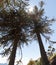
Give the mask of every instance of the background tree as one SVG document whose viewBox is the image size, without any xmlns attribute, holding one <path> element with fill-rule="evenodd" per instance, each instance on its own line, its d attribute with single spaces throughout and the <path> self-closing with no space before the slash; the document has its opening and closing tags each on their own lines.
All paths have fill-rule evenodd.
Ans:
<svg viewBox="0 0 56 65">
<path fill-rule="evenodd" d="M 0 8 L 0 45 L 3 49 L 3 51 L 4 52 L 0 53 L 6 55 L 11 54 L 10 57 L 9 65 L 14 65 L 14 63 L 16 52 L 18 46 L 20 49 L 24 42 L 25 44 L 29 38 L 27 38 L 27 35 L 29 35 L 31 31 L 31 36 L 33 36 L 36 40 L 38 38 L 39 45 L 42 59 L 44 64 L 42 65 L 50 65 L 48 60 L 46 54 L 42 41 L 41 36 L 41 34 L 48 40 L 51 42 L 49 39 L 49 38 L 50 37 L 46 36 L 52 32 L 49 26 L 51 25 L 54 20 L 54 19 L 49 20 L 46 16 L 43 16 L 44 12 L 43 5 L 44 3 L 41 1 L 39 10 L 38 7 L 35 6 L 34 8 L 34 12 L 30 14 L 28 12 L 27 13 L 25 9 L 26 3 L 24 1 L 20 0 L 19 1 L 19 2 L 14 0 L 13 4 L 11 1 L 6 0 L 6 2 L 4 3 L 3 1 L 4 4 L 10 2 L 8 3 L 10 4 L 6 4 L 5 8 L 3 5 L 3 8 Z M 15 4 L 18 3 L 17 5 Z"/>
<path fill-rule="evenodd" d="M 35 65 L 35 61 L 31 59 L 27 65 Z"/>
<path fill-rule="evenodd" d="M 47 53 L 48 57 L 49 57 L 53 56 L 55 52 L 55 47 L 54 49 L 53 45 L 49 45 L 51 46 L 48 46 L 48 50 Z"/>
<path fill-rule="evenodd" d="M 32 60 L 32 58 L 28 63 L 27 65 L 43 65 L 41 61 L 41 57 L 36 60 Z M 55 65 L 56 63 L 56 54 L 52 55 L 54 56 L 50 56 L 49 60 L 51 65 Z"/>
<path fill-rule="evenodd" d="M 42 0 L 40 3 L 40 7 L 39 9 L 36 5 L 34 8 L 33 12 L 31 13 L 29 13 L 29 15 L 32 21 L 30 22 L 32 22 L 31 26 L 32 24 L 31 29 L 31 35 L 34 39 L 38 39 L 40 49 L 41 57 L 43 64 L 44 65 L 50 65 L 49 61 L 46 54 L 43 44 L 41 37 L 41 35 L 45 37 L 44 38 L 50 42 L 51 42 L 50 39 L 49 34 L 53 33 L 52 32 L 52 28 L 51 30 L 50 25 L 52 25 L 52 23 L 54 20 L 55 19 L 51 19 L 49 20 L 47 16 L 44 16 L 44 10 L 43 6 L 44 2 Z"/>
</svg>

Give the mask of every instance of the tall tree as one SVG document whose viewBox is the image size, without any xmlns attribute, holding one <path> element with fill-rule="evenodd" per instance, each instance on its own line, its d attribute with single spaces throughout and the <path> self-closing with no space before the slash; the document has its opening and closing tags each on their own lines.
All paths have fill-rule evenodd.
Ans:
<svg viewBox="0 0 56 65">
<path fill-rule="evenodd" d="M 42 0 L 40 3 L 40 7 L 39 9 L 36 5 L 34 8 L 33 12 L 31 13 L 29 13 L 29 15 L 32 21 L 30 22 L 32 22 L 31 26 L 32 24 L 31 29 L 32 27 L 31 32 L 32 30 L 31 35 L 32 37 L 32 34 L 35 39 L 37 38 L 39 43 L 40 50 L 41 56 L 43 63 L 43 65 L 50 65 L 50 64 L 47 57 L 43 44 L 41 37 L 41 35 L 45 37 L 49 42 L 52 42 L 48 39 L 50 38 L 49 35 L 50 34 L 52 33 L 52 29 L 51 31 L 50 26 L 54 20 L 54 19 L 49 20 L 47 16 L 43 16 L 44 14 L 44 10 L 43 6 L 44 2 Z"/>
<path fill-rule="evenodd" d="M 6 5 L 6 7 L 1 9 L 0 7 L 0 47 L 4 48 L 3 49 L 2 53 L 0 54 L 5 55 L 9 55 L 10 56 L 9 59 L 9 64 L 7 65 L 14 65 L 16 53 L 17 47 L 21 48 L 21 46 L 25 43 L 27 43 L 27 40 L 25 31 L 25 27 L 27 19 L 27 15 L 25 9 L 26 3 L 25 2 L 21 0 L 21 1 L 18 2 L 21 4 L 17 5 L 20 7 L 17 9 L 12 5 L 11 4 L 12 8 L 9 6 L 8 9 Z M 6 0 L 6 1 L 7 1 L 8 0 Z"/>
<path fill-rule="evenodd" d="M 9 65 L 14 65 L 14 63 L 16 52 L 18 46 L 20 49 L 23 44 L 21 43 L 26 43 L 28 38 L 27 38 L 26 34 L 28 33 L 29 35 L 28 30 L 31 31 L 33 32 L 31 33 L 35 33 L 33 34 L 37 36 L 40 48 L 41 54 L 43 60 L 44 62 L 45 60 L 44 65 L 49 65 L 49 62 L 46 55 L 43 44 L 41 39 L 41 35 L 39 34 L 42 34 L 46 39 L 50 39 L 46 36 L 44 35 L 47 34 L 51 33 L 51 28 L 50 30 L 49 26 L 52 20 L 53 22 L 54 20 L 55 19 L 49 20 L 48 21 L 47 17 L 44 17 L 43 14 L 44 9 L 42 8 L 43 2 L 41 2 L 41 7 L 38 11 L 38 9 L 35 5 L 34 12 L 30 14 L 30 17 L 28 16 L 29 14 L 26 13 L 25 9 L 26 3 L 22 0 L 18 0 L 20 1 L 16 3 L 19 3 L 16 5 L 12 5 L 12 3 L 10 2 L 8 7 L 7 8 L 7 4 L 5 8 L 0 8 L 0 46 L 3 47 L 4 51 L 1 53 L 5 55 L 10 55 L 10 58 Z M 20 8 L 15 8 L 15 7 L 19 7 Z M 32 29 L 30 29 L 31 26 Z M 32 22 L 29 22 L 30 21 Z"/>
</svg>

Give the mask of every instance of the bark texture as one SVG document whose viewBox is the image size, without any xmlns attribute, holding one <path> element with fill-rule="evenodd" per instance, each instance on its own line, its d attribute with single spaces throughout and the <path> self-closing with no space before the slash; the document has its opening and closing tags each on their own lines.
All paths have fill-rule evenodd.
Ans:
<svg viewBox="0 0 56 65">
<path fill-rule="evenodd" d="M 43 65 L 50 65 L 50 64 L 47 57 L 43 44 L 41 37 L 40 33 L 39 35 L 38 33 L 37 36 L 39 44 L 40 51 L 41 55 L 41 60 L 42 58 Z"/>
<path fill-rule="evenodd" d="M 15 38 L 12 50 L 10 57 L 10 60 L 8 65 L 14 65 L 16 53 L 17 48 L 17 44 L 18 42 Z"/>
</svg>

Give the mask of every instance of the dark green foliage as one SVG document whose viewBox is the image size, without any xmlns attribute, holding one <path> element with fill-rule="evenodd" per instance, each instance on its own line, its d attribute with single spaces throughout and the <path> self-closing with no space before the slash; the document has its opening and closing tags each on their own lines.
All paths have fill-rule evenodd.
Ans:
<svg viewBox="0 0 56 65">
<path fill-rule="evenodd" d="M 16 53 L 17 48 L 18 46 L 21 50 L 21 46 L 24 46 L 22 45 L 27 44 L 28 39 L 26 38 L 27 34 L 26 36 L 27 32 L 26 34 L 25 30 L 28 23 L 26 22 L 28 21 L 27 14 L 25 10 L 25 9 L 26 4 L 26 3 L 22 1 L 18 2 L 21 3 L 18 9 L 15 8 L 15 6 L 11 5 L 10 5 L 7 10 L 7 6 L 4 8 L 0 9 L 0 47 L 4 49 L 3 50 L 0 54 L 5 56 L 8 55 L 10 56 L 10 60 L 9 65 L 14 65 L 14 61 Z M 24 7 L 22 7 L 20 6 L 23 4 L 25 5 Z M 6 3 L 7 3 L 7 2 L 6 1 Z M 11 7 L 12 6 L 12 9 Z M 9 9 L 9 10 L 8 11 L 8 9 Z"/>
<path fill-rule="evenodd" d="M 15 34 L 16 35 L 18 36 L 18 40 L 21 40 L 19 41 L 21 42 L 18 41 L 19 43 L 19 47 L 20 45 L 20 43 L 23 42 L 27 41 L 26 40 L 25 35 L 24 31 L 25 33 L 24 27 L 25 23 L 25 19 L 23 18 L 24 14 L 22 17 L 22 12 L 21 11 L 17 12 L 16 12 L 14 10 L 10 11 L 8 14 L 5 10 L 4 16 L 3 14 L 3 11 L 1 11 L 0 14 L 2 12 L 2 16 L 0 16 L 0 17 L 2 20 L 0 22 L 0 35 L 1 33 L 0 42 L 1 42 L 0 45 L 4 45 L 2 46 L 4 47 L 10 43 L 11 41 L 12 43 L 15 38 Z M 12 45 L 13 44 L 9 45 L 12 46 Z M 22 19 L 21 20 L 21 18 L 22 18 Z M 24 19 L 24 20 L 23 21 L 23 19 Z M 21 36 L 22 36 L 22 37 L 21 38 Z M 19 39 L 19 38 L 20 38 L 21 39 Z"/>
<path fill-rule="evenodd" d="M 45 39 L 52 43 L 50 40 L 50 38 L 49 34 L 53 33 L 52 32 L 52 29 L 50 27 L 55 20 L 53 19 L 48 19 L 48 17 L 46 16 L 44 16 L 44 11 L 43 4 L 44 4 L 42 0 L 40 3 L 40 7 L 39 9 L 36 5 L 34 8 L 33 12 L 29 14 L 30 17 L 32 21 L 31 28 L 32 29 L 31 33 L 31 37 L 35 38 L 33 39 L 38 39 L 40 49 L 41 57 L 43 64 L 44 65 L 50 65 L 50 64 L 47 57 L 43 44 L 41 37 L 41 35 L 44 36 Z M 32 25 L 33 25 L 33 26 L 32 27 Z"/>
<path fill-rule="evenodd" d="M 13 5 L 12 4 L 9 0 L 8 1 L 6 0 L 7 1 L 3 4 L 7 3 L 7 6 L 6 4 L 5 8 L 1 6 L 0 11 L 0 47 L 4 48 L 3 49 L 3 52 L 0 54 L 5 55 L 10 55 L 10 60 L 9 65 L 12 65 L 13 62 L 13 65 L 14 65 L 14 60 L 12 59 L 15 59 L 15 55 L 16 53 L 17 47 L 21 48 L 22 44 L 23 46 L 25 42 L 27 45 L 27 41 L 32 38 L 37 39 L 38 38 L 39 45 L 41 54 L 43 61 L 45 61 L 45 65 L 49 65 L 48 61 L 49 62 L 46 55 L 44 47 L 42 42 L 41 35 L 45 37 L 45 39 L 49 41 L 49 42 L 53 42 L 48 38 L 50 38 L 49 35 L 50 34 L 52 33 L 52 28 L 51 30 L 50 25 L 52 25 L 52 22 L 56 20 L 52 19 L 49 20 L 47 16 L 44 16 L 44 11 L 43 4 L 44 4 L 42 0 L 40 3 L 40 7 L 39 9 L 36 5 L 34 8 L 33 13 L 30 13 L 26 12 L 26 7 L 27 5 L 24 1 L 20 0 L 17 2 L 14 0 Z M 15 4 L 18 3 L 17 5 Z M 29 36 L 30 38 L 28 38 Z M 11 52 L 11 56 L 10 54 Z"/>
</svg>

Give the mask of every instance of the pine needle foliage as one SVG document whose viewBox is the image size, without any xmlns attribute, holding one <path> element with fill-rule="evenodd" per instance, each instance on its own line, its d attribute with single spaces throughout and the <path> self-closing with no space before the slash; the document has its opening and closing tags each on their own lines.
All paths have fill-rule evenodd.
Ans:
<svg viewBox="0 0 56 65">
<path fill-rule="evenodd" d="M 44 15 L 44 8 L 43 5 L 44 5 L 44 2 L 42 1 L 39 4 L 40 4 L 40 7 L 34 6 L 33 11 L 32 13 L 29 13 L 29 16 L 32 21 L 31 21 L 32 24 L 31 24 L 31 29 L 33 29 L 31 30 L 32 33 L 30 34 L 34 36 L 36 33 L 40 33 L 41 35 L 44 36 L 45 39 L 48 40 L 49 42 L 54 43 L 56 42 L 50 41 L 50 37 L 48 36 L 53 33 L 53 30 L 51 28 L 52 25 L 56 21 L 53 17 L 52 19 L 49 18 L 47 16 Z M 33 34 L 34 34 L 34 35 Z M 35 37 L 36 37 L 36 36 Z"/>
<path fill-rule="evenodd" d="M 26 38 L 27 35 L 26 35 L 27 34 L 25 30 L 27 25 L 28 25 L 28 17 L 27 17 L 27 14 L 26 12 L 25 9 L 27 5 L 26 2 L 22 0 L 17 3 L 21 3 L 21 4 L 18 4 L 17 9 L 16 9 L 16 7 L 15 7 L 16 5 L 14 6 L 10 4 L 9 0 L 6 0 L 6 3 L 9 4 L 4 8 L 4 7 L 2 7 L 0 8 L 0 48 L 4 49 L 0 52 L 1 55 L 6 56 L 8 55 L 8 56 L 11 56 L 11 54 L 13 54 L 14 53 L 14 50 L 13 49 L 15 49 L 15 47 L 19 47 L 21 49 L 22 46 L 23 46 L 25 43 L 26 45 L 29 44 L 27 42 L 28 41 L 28 38 Z M 16 50 L 18 49 L 16 48 Z M 15 54 L 17 53 L 15 52 Z M 14 44 L 14 43 L 16 43 Z M 16 45 L 18 45 L 16 46 Z M 5 3 L 4 3 L 5 4 Z M 9 6 L 10 5 L 10 6 Z M 12 8 L 11 7 L 12 7 Z M 14 45 L 15 45 L 15 46 Z M 9 64 L 10 65 L 10 64 Z"/>
</svg>

